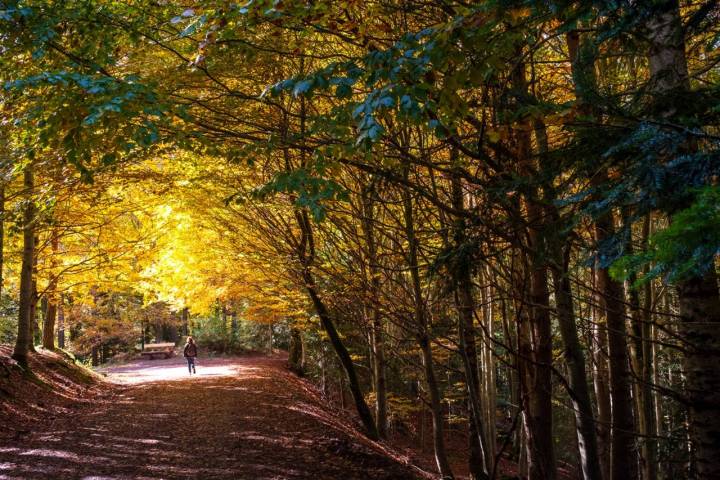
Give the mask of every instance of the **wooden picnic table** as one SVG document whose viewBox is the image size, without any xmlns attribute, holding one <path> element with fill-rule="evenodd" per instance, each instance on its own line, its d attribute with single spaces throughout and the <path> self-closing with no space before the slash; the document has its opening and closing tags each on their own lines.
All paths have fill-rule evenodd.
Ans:
<svg viewBox="0 0 720 480">
<path fill-rule="evenodd" d="M 169 358 L 174 355 L 175 343 L 167 342 L 169 343 L 156 343 L 146 344 L 141 354 L 142 356 L 146 356 L 150 359 L 152 359 L 156 356 L 160 357 Z"/>
</svg>

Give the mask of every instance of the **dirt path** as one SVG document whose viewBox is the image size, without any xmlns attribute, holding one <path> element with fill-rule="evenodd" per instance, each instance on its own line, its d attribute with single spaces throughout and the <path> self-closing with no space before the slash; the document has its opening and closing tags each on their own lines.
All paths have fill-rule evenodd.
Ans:
<svg viewBox="0 0 720 480">
<path fill-rule="evenodd" d="M 229 359 L 199 359 L 197 375 L 189 376 L 182 358 L 139 362 L 108 370 L 109 379 L 118 385 L 91 405 L 80 408 L 76 413 L 56 419 L 53 424 L 11 442 L 0 442 L 0 479 L 73 479 L 92 480 L 147 479 L 404 479 L 419 478 L 416 472 L 354 432 L 349 422 L 332 413 L 309 386 L 282 368 L 282 360 L 253 357 Z"/>
</svg>

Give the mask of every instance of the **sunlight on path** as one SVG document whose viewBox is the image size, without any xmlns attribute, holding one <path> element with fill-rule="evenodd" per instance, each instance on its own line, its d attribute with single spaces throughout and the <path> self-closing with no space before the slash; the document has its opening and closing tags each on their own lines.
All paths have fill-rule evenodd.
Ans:
<svg viewBox="0 0 720 480">
<path fill-rule="evenodd" d="M 168 381 L 189 380 L 212 377 L 227 377 L 247 374 L 251 372 L 254 368 L 241 366 L 229 359 L 221 358 L 201 358 L 196 361 L 196 374 L 189 375 L 186 362 L 183 357 L 175 357 L 170 359 L 156 360 L 140 360 L 120 366 L 98 369 L 98 372 L 106 375 L 111 382 L 123 384 L 135 384 L 151 382 Z"/>
<path fill-rule="evenodd" d="M 116 387 L 108 385 L 105 393 L 22 436 L 0 441 L 0 480 L 66 479 L 82 480 L 304 480 L 309 478 L 348 480 L 411 480 L 430 477 L 408 465 L 406 456 L 370 442 L 355 430 L 353 421 L 324 402 L 315 389 L 286 370 L 284 357 L 269 358 L 259 356 L 199 358 L 196 375 L 189 375 L 183 356 L 160 360 L 141 360 L 99 369 Z"/>
</svg>

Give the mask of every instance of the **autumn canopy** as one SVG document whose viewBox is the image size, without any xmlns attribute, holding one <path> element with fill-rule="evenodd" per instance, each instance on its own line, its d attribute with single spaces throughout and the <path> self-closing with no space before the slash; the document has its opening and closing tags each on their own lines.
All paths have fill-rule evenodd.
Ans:
<svg viewBox="0 0 720 480">
<path fill-rule="evenodd" d="M 288 350 L 288 365 L 353 412 L 369 439 L 385 439 L 400 431 L 427 441 L 437 472 L 448 479 L 462 472 L 476 478 L 585 479 L 720 478 L 720 298 L 716 274 L 720 230 L 720 5 L 714 1 L 538 1 L 528 0 L 438 1 L 220 1 L 0 0 L 0 342 L 13 345 L 13 358 L 24 366 L 37 348 L 62 349 L 93 365 L 134 356 L 147 342 L 172 341 L 189 332 L 213 353 Z"/>
</svg>

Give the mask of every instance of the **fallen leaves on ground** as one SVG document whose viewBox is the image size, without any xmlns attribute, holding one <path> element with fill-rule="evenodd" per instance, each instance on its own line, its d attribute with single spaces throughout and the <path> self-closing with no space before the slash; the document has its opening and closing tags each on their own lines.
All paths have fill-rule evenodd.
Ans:
<svg viewBox="0 0 720 480">
<path fill-rule="evenodd" d="M 358 433 L 352 420 L 341 416 L 323 401 L 312 386 L 284 369 L 282 359 L 257 357 L 200 359 L 197 375 L 190 376 L 181 358 L 156 361 L 144 361 L 111 369 L 107 372 L 114 383 L 105 382 L 68 392 L 63 403 L 46 400 L 62 410 L 43 409 L 37 405 L 20 408 L 7 399 L 3 400 L 0 411 L 12 426 L 0 435 L 0 479 L 81 479 L 85 480 L 152 479 L 401 479 L 427 478 L 426 473 L 404 463 L 407 459 L 386 445 L 371 442 Z"/>
</svg>

